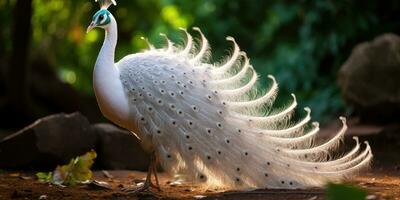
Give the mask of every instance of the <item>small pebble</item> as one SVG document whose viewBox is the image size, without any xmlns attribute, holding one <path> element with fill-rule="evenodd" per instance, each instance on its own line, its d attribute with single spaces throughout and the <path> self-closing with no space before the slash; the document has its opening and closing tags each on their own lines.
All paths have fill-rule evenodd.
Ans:
<svg viewBox="0 0 400 200">
<path fill-rule="evenodd" d="M 32 178 L 33 177 L 23 176 L 18 177 L 23 180 L 31 180 Z"/>
<path fill-rule="evenodd" d="M 41 200 L 45 200 L 49 197 L 46 195 L 42 195 L 37 199 Z"/>
<path fill-rule="evenodd" d="M 182 183 L 178 181 L 174 181 L 168 184 L 172 187 L 178 186 L 183 184 Z"/>
<path fill-rule="evenodd" d="M 135 179 L 132 181 L 136 184 L 142 183 L 145 181 L 141 179 Z"/>
<path fill-rule="evenodd" d="M 367 195 L 366 199 L 369 200 L 373 200 L 377 199 L 377 196 L 375 195 Z"/>
<path fill-rule="evenodd" d="M 309 200 L 317 200 L 319 198 L 316 196 L 314 196 L 308 199 Z"/>
<path fill-rule="evenodd" d="M 136 186 L 139 187 L 144 185 L 144 182 L 139 182 L 141 183 L 137 183 Z"/>
<path fill-rule="evenodd" d="M 206 197 L 207 196 L 201 195 L 197 195 L 193 196 L 193 198 L 198 199 L 202 199 Z"/>
<path fill-rule="evenodd" d="M 107 178 L 114 178 L 108 171 L 104 170 L 102 170 L 103 175 Z"/>
</svg>

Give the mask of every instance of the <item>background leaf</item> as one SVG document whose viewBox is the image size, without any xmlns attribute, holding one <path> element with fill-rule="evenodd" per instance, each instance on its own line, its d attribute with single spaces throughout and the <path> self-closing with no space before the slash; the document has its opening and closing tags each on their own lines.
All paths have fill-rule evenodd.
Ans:
<svg viewBox="0 0 400 200">
<path fill-rule="evenodd" d="M 344 184 L 337 184 L 330 183 L 327 187 L 326 196 L 327 194 L 327 200 L 365 200 L 367 195 L 367 192 L 355 186 Z"/>
</svg>

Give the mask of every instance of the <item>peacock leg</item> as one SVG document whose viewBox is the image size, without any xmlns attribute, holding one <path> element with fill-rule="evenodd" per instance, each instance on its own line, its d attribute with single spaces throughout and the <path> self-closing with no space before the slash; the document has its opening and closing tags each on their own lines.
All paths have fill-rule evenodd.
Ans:
<svg viewBox="0 0 400 200">
<path fill-rule="evenodd" d="M 151 182 L 150 181 L 151 186 L 157 189 L 159 190 L 157 191 L 161 191 L 161 190 L 158 177 L 157 172 L 157 165 L 158 161 L 156 155 L 154 155 L 154 161 L 153 163 L 155 164 L 152 164 L 152 169 L 155 179 L 156 183 L 155 185 Z"/>
<path fill-rule="evenodd" d="M 139 186 L 140 187 L 134 188 L 132 188 L 122 190 L 126 192 L 129 194 L 135 194 L 146 191 L 149 191 L 151 187 L 158 189 L 160 191 L 161 191 L 158 180 L 156 168 L 157 164 L 156 156 L 155 153 L 152 153 L 151 155 L 151 159 L 147 174 L 146 179 L 143 185 Z M 156 185 L 153 184 L 151 180 L 152 174 L 153 172 L 156 180 Z"/>
</svg>

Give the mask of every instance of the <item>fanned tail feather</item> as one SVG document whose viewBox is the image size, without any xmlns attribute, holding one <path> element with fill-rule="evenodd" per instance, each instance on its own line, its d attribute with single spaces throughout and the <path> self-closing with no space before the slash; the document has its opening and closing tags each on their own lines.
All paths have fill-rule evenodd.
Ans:
<svg viewBox="0 0 400 200">
<path fill-rule="evenodd" d="M 193 30 L 197 31 L 200 34 L 201 38 L 201 42 L 200 40 L 201 46 L 201 47 L 198 53 L 191 60 L 191 62 L 196 63 L 200 62 L 207 58 L 208 58 L 209 50 L 209 46 L 208 41 L 202 32 L 198 27 L 194 27 Z"/>
<path fill-rule="evenodd" d="M 228 189 L 277 188 L 300 188 L 323 185 L 328 181 L 339 181 L 352 176 L 369 165 L 373 156 L 369 144 L 365 141 L 365 148 L 362 152 L 357 136 L 354 138 L 356 142 L 354 148 L 341 156 L 335 156 L 335 152 L 347 129 L 346 119 L 340 116 L 343 126 L 337 134 L 326 141 L 317 142 L 319 123 L 311 122 L 311 109 L 305 108 L 306 116 L 296 123 L 288 123 L 297 105 L 296 97 L 292 93 L 293 101 L 278 111 L 270 111 L 278 91 L 278 84 L 272 75 L 267 76 L 271 82 L 269 89 L 260 95 L 252 96 L 258 76 L 245 53 L 241 51 L 235 40 L 231 37 L 226 38 L 233 43 L 232 57 L 220 65 L 205 63 L 209 55 L 209 47 L 207 39 L 197 27 L 193 29 L 200 34 L 198 50 L 194 47 L 192 36 L 184 29 L 187 39 L 186 46 L 182 48 L 175 48 L 173 43 L 164 35 L 168 46 L 163 49 L 154 49 L 153 45 L 149 44 L 150 50 L 138 56 L 136 67 L 120 68 L 127 71 L 121 79 L 125 81 L 126 89 L 131 96 L 134 116 L 139 116 L 135 122 L 142 125 L 140 131 L 148 134 L 164 168 L 168 172 L 174 175 L 177 179 L 191 183 L 204 183 L 210 187 L 220 187 Z M 147 65 L 139 65 L 158 58 L 163 61 L 157 70 L 148 69 Z M 129 74 L 130 70 L 142 70 L 139 74 L 149 80 L 147 85 Z M 132 92 L 132 88 L 141 83 L 144 89 Z M 148 108 L 156 108 L 151 113 Z M 136 97 L 143 92 L 143 96 Z"/>
<path fill-rule="evenodd" d="M 186 45 L 182 51 L 178 53 L 180 56 L 184 56 L 188 57 L 189 54 L 192 49 L 193 40 L 192 36 L 188 33 L 186 29 L 182 28 L 179 29 L 185 32 L 183 33 L 185 33 L 187 38 Z"/>
</svg>

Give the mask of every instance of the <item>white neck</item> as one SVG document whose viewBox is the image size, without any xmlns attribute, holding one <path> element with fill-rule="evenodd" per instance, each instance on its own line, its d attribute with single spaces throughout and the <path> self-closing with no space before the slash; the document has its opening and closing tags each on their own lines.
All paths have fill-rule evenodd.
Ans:
<svg viewBox="0 0 400 200">
<path fill-rule="evenodd" d="M 117 43 L 117 25 L 116 21 L 112 15 L 110 15 L 111 21 L 109 25 L 105 29 L 105 39 L 102 47 L 99 53 L 95 66 L 93 74 L 93 84 L 96 97 L 98 103 L 101 111 L 105 117 L 117 124 L 128 129 L 129 125 L 129 107 L 127 98 L 126 98 L 122 84 L 120 80 L 120 76 L 119 71 L 117 67 L 114 63 L 115 48 Z"/>
<path fill-rule="evenodd" d="M 111 21 L 109 25 L 105 28 L 105 39 L 103 43 L 103 45 L 100 51 L 96 62 L 96 66 L 100 64 L 101 65 L 106 64 L 110 66 L 114 66 L 114 58 L 118 35 L 117 28 L 117 24 L 115 18 L 110 14 Z"/>
</svg>

